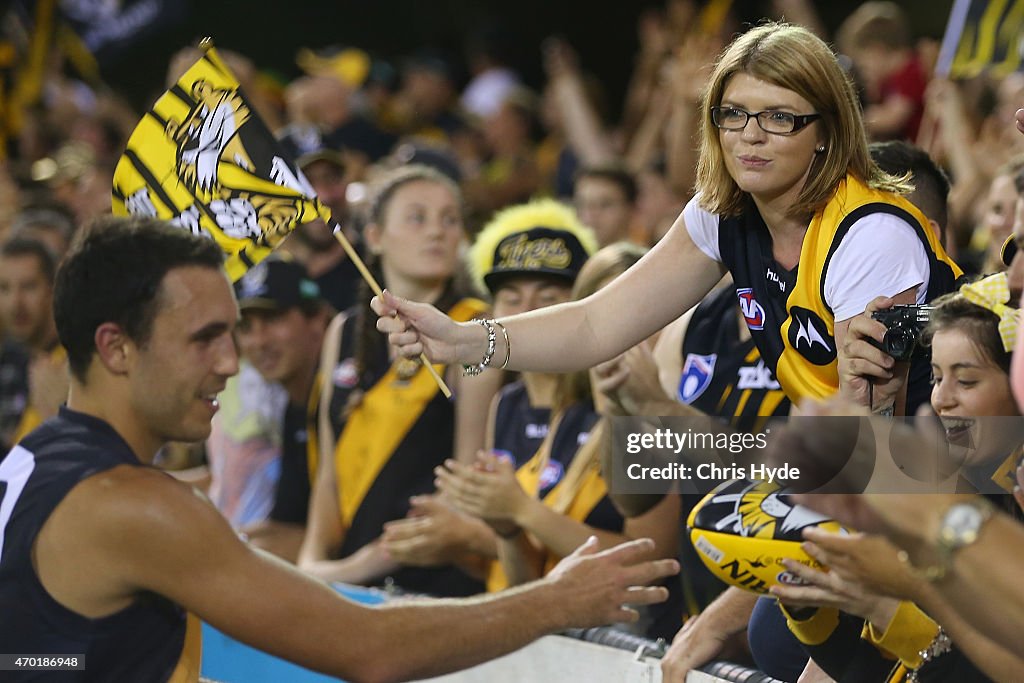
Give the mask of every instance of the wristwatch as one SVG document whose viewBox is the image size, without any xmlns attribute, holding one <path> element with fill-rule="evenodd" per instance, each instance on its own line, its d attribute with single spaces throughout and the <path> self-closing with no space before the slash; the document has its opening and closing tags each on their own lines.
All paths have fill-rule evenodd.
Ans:
<svg viewBox="0 0 1024 683">
<path fill-rule="evenodd" d="M 966 502 L 956 504 L 950 507 L 943 517 L 937 540 L 937 547 L 940 553 L 951 562 L 953 552 L 973 543 L 977 540 L 982 526 L 993 515 L 993 506 L 987 499 L 979 497 Z"/>
<path fill-rule="evenodd" d="M 911 567 L 921 577 L 929 581 L 936 581 L 944 578 L 952 566 L 953 556 L 955 552 L 977 541 L 983 526 L 993 515 L 993 504 L 984 498 L 978 497 L 965 502 L 954 504 L 944 513 L 935 543 L 935 549 L 939 559 L 937 563 L 923 569 L 914 568 L 910 563 L 908 555 L 902 550 L 899 558 Z"/>
</svg>

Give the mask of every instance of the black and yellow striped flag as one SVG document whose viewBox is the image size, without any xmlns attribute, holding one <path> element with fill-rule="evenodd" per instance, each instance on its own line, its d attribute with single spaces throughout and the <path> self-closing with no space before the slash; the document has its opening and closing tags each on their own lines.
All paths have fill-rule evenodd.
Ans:
<svg viewBox="0 0 1024 683">
<path fill-rule="evenodd" d="M 986 71 L 997 77 L 1004 77 L 1021 68 L 1024 45 L 1024 0 L 954 0 L 935 71 L 940 75 L 955 78 L 969 78 Z"/>
<path fill-rule="evenodd" d="M 312 188 L 245 98 L 237 81 L 212 47 L 148 110 L 132 134 L 114 173 L 112 206 L 114 215 L 146 215 L 162 218 L 198 234 L 206 234 L 216 240 L 226 254 L 225 267 L 232 280 L 237 280 L 252 266 L 267 256 L 296 226 L 328 215 Z"/>
</svg>

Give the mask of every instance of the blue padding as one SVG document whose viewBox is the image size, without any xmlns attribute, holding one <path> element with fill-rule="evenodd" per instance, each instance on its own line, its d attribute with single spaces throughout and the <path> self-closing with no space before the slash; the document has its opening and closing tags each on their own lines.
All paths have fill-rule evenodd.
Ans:
<svg viewBox="0 0 1024 683">
<path fill-rule="evenodd" d="M 202 676 L 224 683 L 279 683 L 284 680 L 293 683 L 324 683 L 338 680 L 309 670 L 245 645 L 235 640 L 204 623 L 203 634 Z M 347 598 L 365 604 L 379 604 L 387 598 L 379 591 L 353 586 L 337 584 L 333 587 Z M 344 634 L 334 634 L 340 638 Z"/>
</svg>

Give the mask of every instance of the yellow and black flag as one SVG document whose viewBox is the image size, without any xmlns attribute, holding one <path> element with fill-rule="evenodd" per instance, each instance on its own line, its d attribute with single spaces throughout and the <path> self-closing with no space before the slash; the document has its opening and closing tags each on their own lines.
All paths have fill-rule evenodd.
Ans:
<svg viewBox="0 0 1024 683">
<path fill-rule="evenodd" d="M 1004 77 L 1021 68 L 1024 51 L 1024 0 L 955 0 L 946 29 L 935 71 L 940 75 L 955 78 L 970 78 L 986 71 L 997 77 Z"/>
<path fill-rule="evenodd" d="M 225 266 L 232 280 L 238 280 L 249 268 L 267 256 L 297 225 L 312 221 L 326 213 L 311 186 L 245 98 L 235 77 L 211 47 L 147 112 L 131 136 L 114 173 L 112 206 L 114 215 L 146 215 L 165 219 L 197 234 L 207 234 L 217 241 L 227 256 Z"/>
</svg>

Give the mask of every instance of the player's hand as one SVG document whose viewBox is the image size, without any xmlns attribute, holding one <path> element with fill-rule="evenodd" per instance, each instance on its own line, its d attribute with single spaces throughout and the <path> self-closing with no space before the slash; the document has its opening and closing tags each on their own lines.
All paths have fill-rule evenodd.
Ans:
<svg viewBox="0 0 1024 683">
<path fill-rule="evenodd" d="M 649 585 L 679 572 L 679 563 L 673 559 L 649 560 L 656 548 L 652 539 L 638 539 L 598 552 L 598 539 L 592 536 L 574 552 L 565 558 L 542 580 L 551 584 L 556 588 L 557 609 L 561 610 L 566 628 L 588 628 L 616 622 L 635 623 L 640 616 L 634 607 L 664 602 L 668 597 L 668 589 Z"/>
</svg>

